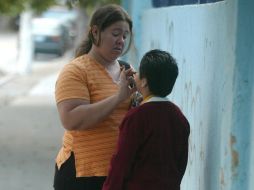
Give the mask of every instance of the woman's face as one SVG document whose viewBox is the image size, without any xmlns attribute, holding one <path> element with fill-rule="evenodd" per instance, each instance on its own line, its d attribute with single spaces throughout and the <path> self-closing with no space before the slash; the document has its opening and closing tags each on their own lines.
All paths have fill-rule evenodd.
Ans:
<svg viewBox="0 0 254 190">
<path fill-rule="evenodd" d="M 101 36 L 99 45 L 97 48 L 97 49 L 102 57 L 106 60 L 109 61 L 113 61 L 117 59 L 123 53 L 125 45 L 128 45 L 128 40 L 130 36 L 130 32 L 129 25 L 127 22 L 123 21 L 119 21 L 115 23 L 106 28 L 104 31 L 101 31 Z"/>
</svg>

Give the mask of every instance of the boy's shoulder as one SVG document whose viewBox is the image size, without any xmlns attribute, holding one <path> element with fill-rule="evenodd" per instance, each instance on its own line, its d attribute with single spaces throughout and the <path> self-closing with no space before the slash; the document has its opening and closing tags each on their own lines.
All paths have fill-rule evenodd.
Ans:
<svg viewBox="0 0 254 190">
<path fill-rule="evenodd" d="M 132 108 L 127 112 L 126 117 L 129 118 L 139 118 L 146 117 L 146 118 L 150 116 L 156 109 L 160 109 L 161 105 L 155 102 L 147 102 L 149 103 L 145 103 L 133 108 Z M 163 103 L 164 105 L 165 107 L 165 103 Z"/>
<path fill-rule="evenodd" d="M 170 115 L 177 118 L 186 119 L 184 114 L 179 106 L 178 106 L 174 103 L 170 101 L 166 101 L 168 102 L 151 102 L 145 103 L 137 107 L 131 109 L 127 112 L 126 117 L 129 118 L 147 118 L 147 119 L 154 114 L 158 114 L 158 112 L 162 113 L 164 111 L 168 113 L 170 113 Z"/>
</svg>

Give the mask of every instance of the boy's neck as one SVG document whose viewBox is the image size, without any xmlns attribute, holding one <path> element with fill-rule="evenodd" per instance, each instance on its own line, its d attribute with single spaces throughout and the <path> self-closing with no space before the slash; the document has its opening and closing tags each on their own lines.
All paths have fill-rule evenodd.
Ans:
<svg viewBox="0 0 254 190">
<path fill-rule="evenodd" d="M 147 96 L 144 96 L 143 101 L 144 102 L 146 102 L 153 97 L 155 97 L 151 94 Z"/>
</svg>

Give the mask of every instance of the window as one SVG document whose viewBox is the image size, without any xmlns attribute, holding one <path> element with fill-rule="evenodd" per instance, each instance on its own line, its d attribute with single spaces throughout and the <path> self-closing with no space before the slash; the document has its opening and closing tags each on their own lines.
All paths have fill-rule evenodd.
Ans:
<svg viewBox="0 0 254 190">
<path fill-rule="evenodd" d="M 213 3 L 213 2 L 224 1 L 222 0 L 152 0 L 152 3 L 153 7 L 163 7 L 175 5 L 179 5 L 196 4 Z"/>
</svg>

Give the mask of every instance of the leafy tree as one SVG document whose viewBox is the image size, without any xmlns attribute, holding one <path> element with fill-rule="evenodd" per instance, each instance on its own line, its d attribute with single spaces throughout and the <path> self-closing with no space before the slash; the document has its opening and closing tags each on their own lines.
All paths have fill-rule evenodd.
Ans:
<svg viewBox="0 0 254 190">
<path fill-rule="evenodd" d="M 0 0 L 0 14 L 3 14 L 12 16 L 16 16 L 20 14 L 20 18 L 19 43 L 19 57 L 17 62 L 17 66 L 20 70 L 17 72 L 24 73 L 28 73 L 30 70 L 32 61 L 33 51 L 33 47 L 31 27 L 31 21 L 34 13 L 39 13 L 45 10 L 51 6 L 54 5 L 60 4 L 60 2 L 64 2 L 64 0 Z M 93 8 L 103 4 L 110 3 L 115 3 L 119 4 L 121 0 L 65 0 L 66 3 L 70 8 L 74 6 L 79 6 L 85 10 L 84 12 L 90 13 Z"/>
<path fill-rule="evenodd" d="M 95 8 L 101 5 L 110 4 L 108 3 L 120 4 L 121 2 L 121 0 L 67 0 L 67 6 L 71 7 L 70 8 L 76 5 L 77 6 L 78 6 L 85 10 L 85 12 L 89 15 L 93 12 L 94 8 Z"/>
<path fill-rule="evenodd" d="M 120 4 L 120 0 L 78 0 L 79 3 L 81 7 L 85 8 L 88 7 L 95 7 L 99 5 L 105 5 L 103 4 L 113 3 Z M 70 2 L 72 1 L 67 1 Z"/>
<path fill-rule="evenodd" d="M 57 5 L 61 1 L 57 0 L 0 0 L 0 14 L 4 14 L 14 16 L 20 13 L 26 9 L 28 8 L 31 9 L 36 12 L 41 12 L 53 5 Z M 80 8 L 90 9 L 96 6 L 109 3 L 113 3 L 120 4 L 120 0 L 65 0 L 66 4 L 70 7 L 72 7 L 74 3 L 75 5 L 82 7 Z"/>
<path fill-rule="evenodd" d="M 0 0 L 0 13 L 3 14 L 14 16 L 20 13 L 26 9 L 29 8 L 35 11 L 36 12 L 40 12 L 57 3 L 56 0 L 7 0 Z"/>
</svg>

